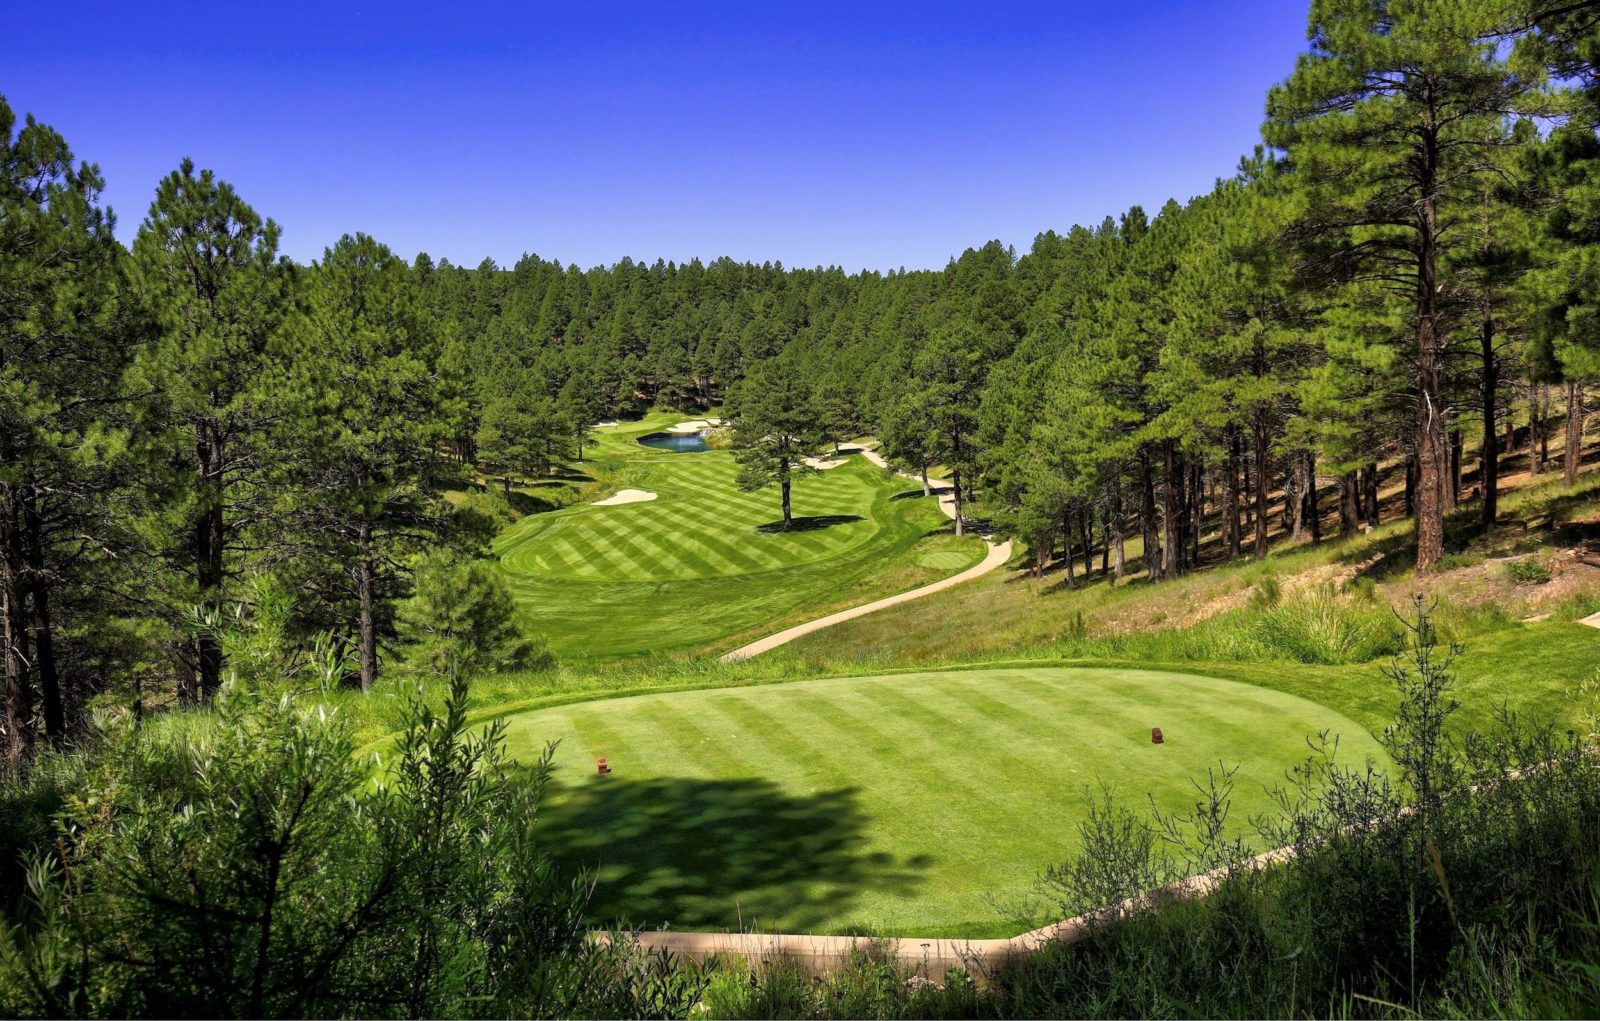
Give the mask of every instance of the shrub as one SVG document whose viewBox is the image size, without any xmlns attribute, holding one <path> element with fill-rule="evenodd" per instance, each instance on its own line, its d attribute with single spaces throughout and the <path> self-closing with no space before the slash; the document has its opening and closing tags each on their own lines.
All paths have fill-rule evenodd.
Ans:
<svg viewBox="0 0 1600 1021">
<path fill-rule="evenodd" d="M 427 670 L 444 676 L 549 665 L 550 658 L 542 643 L 523 634 L 516 621 L 515 606 L 503 576 L 495 564 L 479 558 L 463 558 L 445 551 L 426 560 L 417 571 L 414 595 L 399 607 L 400 632 L 412 643 L 412 659 Z"/>
<path fill-rule="evenodd" d="M 701 993 L 699 980 L 660 961 L 645 960 L 626 939 L 592 942 L 583 924 L 587 882 L 556 874 L 534 838 L 532 824 L 549 768 L 549 754 L 529 771 L 507 762 L 497 725 L 473 734 L 466 722 L 466 685 L 456 680 L 442 713 L 416 702 L 393 761 L 375 781 L 354 758 L 349 732 L 340 716 L 290 693 L 273 695 L 237 682 L 223 689 L 212 728 L 163 732 L 112 720 L 86 755 L 87 775 L 66 800 L 58 847 L 39 847 L 30 860 L 27 897 L 11 918 L 0 918 L 0 1015 L 120 1016 L 613 1016 L 682 1015 Z"/>
<path fill-rule="evenodd" d="M 1303 663 L 1336 665 L 1369 661 L 1397 649 L 1396 631 L 1388 608 L 1340 599 L 1329 585 L 1312 589 L 1280 603 L 1262 615 L 1256 628 L 1262 644 L 1282 657 Z"/>
<path fill-rule="evenodd" d="M 1266 574 L 1253 586 L 1249 599 L 1249 605 L 1252 609 L 1261 610 L 1266 610 L 1277 606 L 1281 599 L 1281 585 L 1278 578 L 1272 574 Z"/>
<path fill-rule="evenodd" d="M 1516 584 L 1542 584 L 1550 581 L 1552 576 L 1547 568 L 1536 560 L 1527 559 L 1512 561 L 1506 564 L 1506 573 L 1508 578 Z"/>
</svg>

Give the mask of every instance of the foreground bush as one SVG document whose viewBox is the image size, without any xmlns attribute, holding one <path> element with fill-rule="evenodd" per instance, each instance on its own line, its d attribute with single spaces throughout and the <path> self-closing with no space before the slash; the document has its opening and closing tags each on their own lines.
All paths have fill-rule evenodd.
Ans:
<svg viewBox="0 0 1600 1021">
<path fill-rule="evenodd" d="M 415 703 L 393 762 L 374 776 L 356 759 L 344 720 L 314 702 L 233 685 L 218 702 L 216 726 L 137 730 L 125 718 L 104 723 L 81 781 L 65 787 L 55 846 L 33 853 L 15 917 L 0 921 L 0 1014 L 68 1016 L 534 1016 L 683 1014 L 699 990 L 688 976 L 634 953 L 626 939 L 596 944 L 582 925 L 587 885 L 555 874 L 535 841 L 533 826 L 550 759 L 520 774 L 503 758 L 498 728 L 472 735 L 465 725 L 466 686 L 456 682 L 441 714 Z"/>
</svg>

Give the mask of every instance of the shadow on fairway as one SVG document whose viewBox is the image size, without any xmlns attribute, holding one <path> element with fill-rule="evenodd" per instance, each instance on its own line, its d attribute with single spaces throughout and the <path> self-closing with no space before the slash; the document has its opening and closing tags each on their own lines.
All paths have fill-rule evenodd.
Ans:
<svg viewBox="0 0 1600 1021">
<path fill-rule="evenodd" d="M 794 517 L 791 524 L 786 527 L 781 520 L 757 526 L 757 531 L 766 534 L 779 534 L 815 531 L 838 525 L 865 520 L 861 515 L 826 515 L 828 516 Z"/>
<path fill-rule="evenodd" d="M 613 775 L 559 791 L 541 809 L 538 827 L 549 850 L 566 869 L 599 868 L 599 880 L 589 912 L 596 925 L 617 922 L 647 928 L 809 932 L 849 911 L 859 895 L 870 890 L 905 895 L 913 893 L 929 863 L 922 855 L 903 859 L 864 848 L 865 819 L 852 788 L 796 797 L 764 779 L 712 780 L 668 778 L 628 781 Z"/>
</svg>

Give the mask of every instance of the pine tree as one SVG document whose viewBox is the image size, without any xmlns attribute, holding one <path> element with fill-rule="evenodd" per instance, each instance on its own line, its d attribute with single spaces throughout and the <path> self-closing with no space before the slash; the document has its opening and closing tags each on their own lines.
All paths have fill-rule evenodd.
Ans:
<svg viewBox="0 0 1600 1021">
<path fill-rule="evenodd" d="M 776 483 L 781 493 L 782 528 L 793 527 L 791 499 L 793 481 L 818 471 L 806 462 L 809 454 L 824 440 L 815 419 L 809 387 L 792 360 L 781 358 L 755 364 L 745 378 L 729 389 L 725 411 L 731 423 L 735 457 L 739 467 L 737 483 L 742 492 L 756 492 Z"/>
<path fill-rule="evenodd" d="M 273 377 L 286 364 L 283 327 L 294 303 L 295 277 L 291 266 L 276 261 L 279 227 L 246 204 L 231 186 L 187 160 L 163 180 L 134 241 L 131 278 L 134 291 L 156 324 L 157 338 L 140 363 L 141 376 L 156 394 L 155 421 L 175 465 L 188 461 L 175 510 L 175 535 L 159 538 L 185 586 L 172 600 L 199 606 L 204 618 L 218 618 L 229 598 L 245 524 L 262 516 L 270 475 L 278 466 L 265 441 L 275 416 L 281 413 Z M 202 626 L 188 642 L 187 660 L 194 679 L 181 693 L 187 698 L 208 698 L 221 682 L 224 652 L 214 630 Z"/>
<path fill-rule="evenodd" d="M 63 137 L 29 116 L 19 130 L 11 108 L 0 98 L 0 423 L 0 658 L 3 662 L 3 720 L 5 764 L 17 770 L 39 731 L 59 742 L 68 729 L 67 696 L 60 668 L 59 591 L 83 579 L 92 551 L 106 543 L 113 494 L 121 487 L 122 417 L 127 399 L 119 379 L 133 339 L 118 320 L 116 275 L 122 251 L 112 236 L 112 217 L 98 204 L 102 182 L 96 166 L 75 163 Z"/>
<path fill-rule="evenodd" d="M 388 629 L 391 603 L 405 593 L 409 558 L 437 541 L 444 519 L 436 491 L 441 475 L 439 450 L 448 437 L 434 362 L 440 352 L 406 264 L 373 238 L 360 234 L 341 238 L 308 273 L 305 330 L 294 364 L 298 399 L 307 414 L 281 419 L 279 447 L 298 451 L 295 523 L 307 536 L 324 600 L 340 618 L 338 630 L 355 634 L 360 686 L 369 689 L 379 673 L 379 633 Z"/>
<path fill-rule="evenodd" d="M 1532 86 L 1511 72 L 1490 33 L 1494 27 L 1481 0 L 1314 0 L 1310 22 L 1311 51 L 1300 57 L 1293 75 L 1269 94 L 1267 142 L 1287 152 L 1304 203 L 1294 232 L 1308 273 L 1332 282 L 1381 280 L 1409 302 L 1415 451 L 1418 468 L 1417 571 L 1430 572 L 1442 556 L 1450 456 L 1446 438 L 1454 420 L 1442 357 L 1451 323 L 1442 263 L 1462 204 L 1481 193 L 1485 177 L 1495 172 L 1503 134 L 1495 127 L 1515 111 Z"/>
</svg>

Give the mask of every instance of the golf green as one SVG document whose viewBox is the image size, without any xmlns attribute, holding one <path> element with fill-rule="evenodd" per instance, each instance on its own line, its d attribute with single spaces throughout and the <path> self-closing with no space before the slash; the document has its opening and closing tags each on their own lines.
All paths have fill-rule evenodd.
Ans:
<svg viewBox="0 0 1600 1021">
<path fill-rule="evenodd" d="M 1073 852 L 1087 796 L 1108 785 L 1129 808 L 1143 810 L 1151 797 L 1165 810 L 1185 811 L 1197 795 L 1192 782 L 1220 763 L 1239 766 L 1232 818 L 1239 826 L 1271 806 L 1266 790 L 1307 754 L 1306 738 L 1324 730 L 1340 735 L 1343 762 L 1384 757 L 1369 732 L 1333 710 L 1282 692 L 1202 676 L 1134 670 L 1052 667 L 927 672 L 646 695 L 534 711 L 508 718 L 508 746 L 519 759 L 531 762 L 546 741 L 558 740 L 557 772 L 539 823 L 544 839 L 565 863 L 598 868 L 594 921 L 694 929 L 985 937 L 1016 934 L 1013 910 L 1028 895 L 1040 870 Z M 1151 743 L 1152 726 L 1164 730 L 1164 744 Z M 600 755 L 614 772 L 596 775 Z"/>
<path fill-rule="evenodd" d="M 735 484 L 736 464 L 728 452 L 664 453 L 639 446 L 632 438 L 660 428 L 659 417 L 603 431 L 595 455 L 625 487 L 654 494 L 654 500 L 614 505 L 592 503 L 526 517 L 498 536 L 495 546 L 529 630 L 545 638 L 562 658 L 618 658 L 697 649 L 733 635 L 756 635 L 824 612 L 822 608 L 868 601 L 964 570 L 983 558 L 983 542 L 944 535 L 949 525 L 932 499 L 916 499 L 921 490 L 855 456 L 839 466 L 798 480 L 793 489 L 793 527 L 783 529 L 777 489 L 744 494 Z"/>
</svg>

